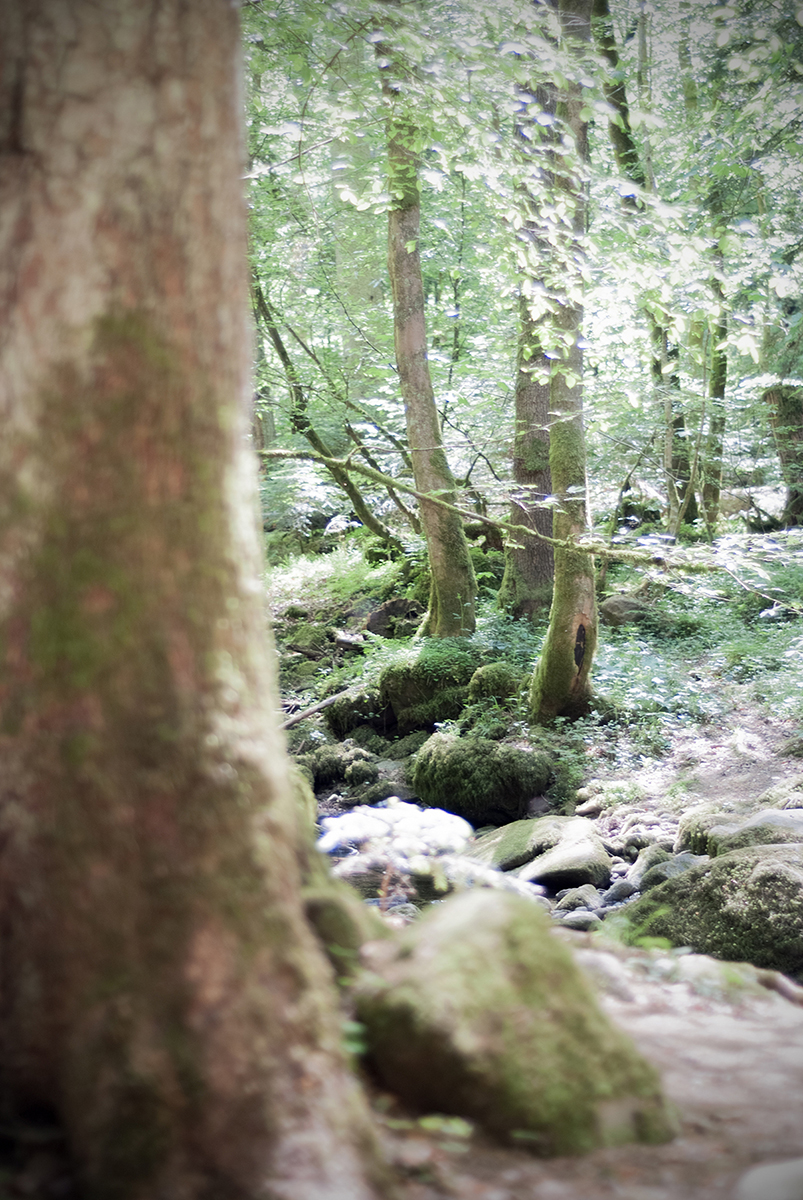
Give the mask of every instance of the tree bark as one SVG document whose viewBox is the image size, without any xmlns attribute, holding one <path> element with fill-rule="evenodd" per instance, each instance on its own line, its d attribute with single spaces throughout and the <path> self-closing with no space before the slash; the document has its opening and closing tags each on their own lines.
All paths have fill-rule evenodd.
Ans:
<svg viewBox="0 0 803 1200">
<path fill-rule="evenodd" d="M 727 379 L 727 350 L 724 344 L 728 330 L 724 294 L 719 277 L 712 278 L 712 287 L 720 305 L 720 312 L 712 330 L 711 349 L 711 369 L 709 387 L 711 410 L 705 448 L 705 457 L 703 470 L 702 505 L 706 525 L 710 533 L 714 530 L 719 516 L 723 466 L 724 437 L 726 428 L 726 410 L 725 403 Z M 721 251 L 716 251 L 716 264 L 721 270 L 722 262 Z"/>
<path fill-rule="evenodd" d="M 454 504 L 457 500 L 454 480 L 446 457 L 427 358 L 425 307 L 420 255 L 420 195 L 418 181 L 417 124 L 387 85 L 393 106 L 389 121 L 388 142 L 389 190 L 393 198 L 389 216 L 388 260 L 394 312 L 394 343 L 416 489 Z M 427 544 L 431 579 L 429 607 L 420 631 L 423 636 L 441 637 L 469 635 L 475 628 L 476 581 L 461 518 L 446 508 L 421 500 L 421 519 Z"/>
<path fill-rule="evenodd" d="M 514 490 L 511 499 L 511 520 L 549 538 L 553 535 L 552 510 L 543 504 L 552 491 L 549 457 L 550 360 L 544 355 L 539 334 L 539 322 L 532 313 L 527 286 L 538 269 L 532 257 L 540 252 L 542 264 L 548 260 L 548 241 L 539 234 L 533 195 L 529 187 L 523 186 L 520 192 L 525 219 L 519 234 L 523 242 L 518 356 L 515 395 L 515 424 L 513 466 Z M 549 607 L 554 579 L 554 554 L 550 543 L 535 536 L 508 540 L 505 547 L 505 571 L 498 597 L 499 605 L 514 617 L 536 619 L 543 616 Z M 527 87 L 528 92 L 536 95 L 541 111 L 555 115 L 556 95 L 554 87 Z M 526 155 L 530 143 L 523 130 L 520 134 L 522 155 Z M 553 182 L 546 172 L 542 172 L 542 181 L 545 187 Z M 528 117 L 529 126 L 535 126 L 535 121 Z"/>
<path fill-rule="evenodd" d="M 574 717 L 587 712 L 591 694 L 590 673 L 598 636 L 593 557 L 581 550 L 556 549 L 554 589 L 548 633 L 530 690 L 530 709 L 533 720 L 546 721 L 560 715 Z M 553 515 L 554 536 L 559 540 L 576 539 L 589 531 L 583 411 L 582 304 L 577 298 L 580 285 L 579 277 L 568 281 L 570 289 L 562 299 L 556 320 L 568 349 L 562 361 L 553 366 L 550 390 L 550 463 L 553 493 L 560 502 Z M 555 182 L 573 212 L 571 233 L 577 257 L 585 227 L 585 185 L 576 167 L 587 158 L 587 123 L 582 114 L 582 90 L 580 84 L 570 83 L 564 100 L 558 105 L 558 113 L 574 140 L 576 160 L 556 159 Z M 561 0 L 559 12 L 564 35 L 587 42 L 590 38 L 591 0 Z"/>
<path fill-rule="evenodd" d="M 277 724 L 274 671 L 260 592 L 254 469 L 246 445 L 250 357 L 240 135 L 239 36 L 236 10 L 222 1 L 6 0 L 0 17 L 0 301 L 3 311 L 0 381 L 4 434 L 0 448 L 0 809 L 1 967 L 0 1063 L 4 1119 L 52 1108 L 64 1126 L 84 1196 L 115 1200 L 332 1200 L 386 1196 L 366 1109 L 343 1058 L 334 983 L 301 912 L 295 819 Z"/>
<path fill-rule="evenodd" d="M 781 521 L 784 528 L 803 526 L 803 389 L 790 385 L 777 385 L 766 390 L 762 398 L 769 405 L 770 419 L 783 477 L 787 490 L 787 497 Z"/>
</svg>

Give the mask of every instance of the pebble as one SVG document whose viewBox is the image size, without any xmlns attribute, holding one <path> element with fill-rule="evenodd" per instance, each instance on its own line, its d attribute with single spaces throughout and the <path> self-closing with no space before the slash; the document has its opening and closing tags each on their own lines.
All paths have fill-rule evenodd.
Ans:
<svg viewBox="0 0 803 1200">
<path fill-rule="evenodd" d="M 578 908 L 567 912 L 559 912 L 555 911 L 554 915 L 559 918 L 561 926 L 580 931 L 589 931 L 599 928 L 602 924 L 601 918 L 595 913 L 587 909 Z"/>
<path fill-rule="evenodd" d="M 762 1165 L 751 1169 L 738 1180 L 732 1200 L 803 1200 L 803 1157 L 792 1160 Z"/>
</svg>

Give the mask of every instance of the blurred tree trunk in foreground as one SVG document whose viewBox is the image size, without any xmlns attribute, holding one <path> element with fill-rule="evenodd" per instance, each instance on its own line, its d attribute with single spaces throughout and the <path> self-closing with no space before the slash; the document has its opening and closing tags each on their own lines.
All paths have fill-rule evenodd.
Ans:
<svg viewBox="0 0 803 1200">
<path fill-rule="evenodd" d="M 1 645 L 0 696 L 2 1103 L 6 1122 L 49 1106 L 63 1124 L 85 1197 L 193 1200 L 212 1197 L 364 1200 L 384 1194 L 365 1105 L 344 1062 L 332 977 L 301 914 L 294 811 L 273 713 L 277 698 L 259 585 L 252 464 L 245 457 L 249 376 L 248 298 L 240 152 L 239 30 L 235 8 L 224 1 L 7 0 L 0 10 L 0 294 L 3 313 L 0 389 L 4 428 L 0 458 Z"/>
</svg>

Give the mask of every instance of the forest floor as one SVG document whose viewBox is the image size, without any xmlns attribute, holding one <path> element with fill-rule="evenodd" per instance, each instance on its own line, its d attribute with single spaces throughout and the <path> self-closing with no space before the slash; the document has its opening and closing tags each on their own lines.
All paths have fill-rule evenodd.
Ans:
<svg viewBox="0 0 803 1200">
<path fill-rule="evenodd" d="M 427 1131 L 417 1124 L 388 1131 L 388 1148 L 403 1174 L 402 1200 L 439 1200 L 444 1196 L 470 1200 L 717 1200 L 731 1197 L 737 1179 L 752 1166 L 803 1157 L 803 1007 L 761 986 L 738 994 L 672 980 L 661 951 L 633 950 L 588 934 L 563 934 L 580 953 L 592 951 L 601 960 L 608 983 L 597 990 L 604 1009 L 628 1031 L 647 1058 L 661 1071 L 666 1092 L 677 1108 L 680 1132 L 672 1142 L 661 1146 L 625 1146 L 600 1150 L 581 1158 L 539 1160 L 522 1151 L 495 1147 L 475 1137 L 459 1142 L 447 1132 Z M 792 723 L 775 719 L 765 704 L 754 703 L 748 687 L 730 685 L 728 715 L 715 723 L 678 729 L 665 755 L 652 759 L 615 755 L 598 746 L 594 774 L 605 783 L 620 781 L 655 800 L 668 795 L 682 809 L 705 800 L 750 801 L 781 781 L 803 774 L 803 762 L 783 752 L 795 730 Z"/>
</svg>

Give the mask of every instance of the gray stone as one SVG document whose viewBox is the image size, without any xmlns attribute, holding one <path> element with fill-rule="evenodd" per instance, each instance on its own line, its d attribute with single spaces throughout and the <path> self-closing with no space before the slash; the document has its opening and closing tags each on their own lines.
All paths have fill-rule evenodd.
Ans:
<svg viewBox="0 0 803 1200">
<path fill-rule="evenodd" d="M 642 877 L 640 891 L 645 892 L 683 873 L 692 867 L 709 860 L 709 855 L 695 855 L 688 852 L 683 852 L 656 863 L 647 870 Z"/>
<path fill-rule="evenodd" d="M 626 878 L 639 890 L 641 886 L 641 881 L 648 870 L 657 863 L 665 861 L 670 857 L 669 853 L 662 847 L 656 844 L 652 844 L 641 849 L 636 860 L 631 866 L 627 873 Z"/>
<path fill-rule="evenodd" d="M 591 884 L 587 884 L 577 887 L 568 889 L 558 897 L 558 901 L 555 907 L 557 912 L 568 912 L 580 908 L 593 910 L 600 907 L 601 899 L 598 890 Z"/>
<path fill-rule="evenodd" d="M 579 908 L 571 911 L 560 913 L 559 918 L 561 926 L 580 931 L 587 932 L 602 927 L 602 921 L 600 916 L 588 909 Z"/>
<path fill-rule="evenodd" d="M 761 1165 L 748 1170 L 738 1181 L 734 1193 L 734 1200 L 803 1200 L 803 1158 Z"/>
<path fill-rule="evenodd" d="M 383 1085 L 417 1111 L 459 1114 L 475 1121 L 488 1133 L 504 1140 L 525 1137 L 528 1148 L 543 1155 L 581 1154 L 596 1147 L 634 1140 L 667 1141 L 675 1131 L 654 1070 L 639 1054 L 627 1036 L 603 1014 L 586 979 L 538 906 L 503 892 L 473 891 L 445 901 L 408 927 L 396 940 L 365 947 L 367 969 L 353 991 L 357 1019 L 365 1026 L 369 1064 Z"/>
<path fill-rule="evenodd" d="M 629 878 L 621 877 L 614 881 L 610 887 L 602 894 L 601 903 L 602 907 L 607 907 L 611 905 L 620 903 L 635 894 L 639 889 Z"/>
<path fill-rule="evenodd" d="M 649 605 L 633 596 L 624 594 L 618 594 L 609 597 L 602 601 L 598 610 L 600 622 L 605 625 L 617 627 L 644 620 L 651 612 Z"/>
<path fill-rule="evenodd" d="M 564 828 L 559 842 L 519 869 L 518 874 L 521 879 L 540 883 L 552 891 L 568 887 L 576 887 L 589 882 L 596 888 L 607 887 L 611 877 L 611 860 L 590 822 L 583 818 L 571 818 Z"/>
</svg>

